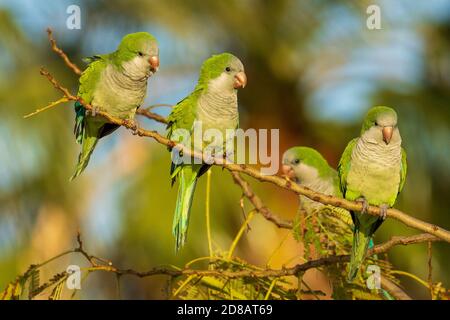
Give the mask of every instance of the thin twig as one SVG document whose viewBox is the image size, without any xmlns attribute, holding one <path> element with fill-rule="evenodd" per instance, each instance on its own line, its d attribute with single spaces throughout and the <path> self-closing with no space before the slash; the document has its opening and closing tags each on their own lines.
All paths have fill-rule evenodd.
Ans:
<svg viewBox="0 0 450 320">
<path fill-rule="evenodd" d="M 47 28 L 48 39 L 49 39 L 51 45 L 51 49 L 62 58 L 65 63 L 73 72 L 79 76 L 83 73 L 82 72 L 75 63 L 71 62 L 70 60 L 63 50 L 58 47 L 56 41 L 53 37 L 52 32 L 53 32 L 51 28 Z"/>
<path fill-rule="evenodd" d="M 407 294 L 396 284 L 385 277 L 381 275 L 381 287 L 385 290 L 389 292 L 395 299 L 400 300 L 412 300 L 412 298 Z"/>
<path fill-rule="evenodd" d="M 432 275 L 432 244 L 430 240 L 427 244 L 428 262 L 428 281 L 430 292 L 431 297 L 432 301 L 434 299 Z"/>
<path fill-rule="evenodd" d="M 152 112 L 147 109 L 140 108 L 135 112 L 148 118 L 164 124 L 167 124 L 167 122 L 166 118 L 158 114 Z"/>
<path fill-rule="evenodd" d="M 212 243 L 211 231 L 210 218 L 210 202 L 211 194 L 210 196 L 211 190 L 211 179 L 212 171 L 208 170 L 207 174 L 206 191 L 205 211 L 206 219 L 206 227 L 208 244 L 208 248 L 209 256 L 211 257 L 213 256 Z"/>
<path fill-rule="evenodd" d="M 212 276 L 223 277 L 231 279 L 235 278 L 250 277 L 256 278 L 261 277 L 273 277 L 296 276 L 303 272 L 313 268 L 318 268 L 339 263 L 347 262 L 351 259 L 349 255 L 331 256 L 310 261 L 287 268 L 283 267 L 280 269 L 244 270 L 232 271 L 216 269 L 214 270 L 199 270 L 186 267 L 182 269 L 171 267 L 156 267 L 146 271 L 138 271 L 131 269 L 121 269 L 114 266 L 110 261 L 108 265 L 100 265 L 95 263 L 94 259 L 99 259 L 87 253 L 83 248 L 81 240 L 79 236 L 76 237 L 80 246 L 74 250 L 80 252 L 88 261 L 91 265 L 88 271 L 102 271 L 115 273 L 119 275 L 130 275 L 142 278 L 157 275 L 167 275 L 172 277 L 183 276 Z M 367 255 L 377 254 L 386 252 L 396 245 L 409 245 L 428 241 L 425 237 L 412 236 L 410 237 L 395 237 L 385 243 L 375 246 Z M 106 261 L 104 258 L 100 260 Z"/>
<path fill-rule="evenodd" d="M 240 186 L 245 196 L 252 204 L 257 211 L 264 216 L 264 218 L 273 223 L 280 228 L 291 229 L 293 225 L 292 221 L 284 220 L 278 217 L 276 214 L 272 213 L 270 209 L 264 205 L 262 201 L 253 191 L 248 182 L 241 177 L 239 173 L 231 171 L 231 174 L 234 182 Z"/>
</svg>

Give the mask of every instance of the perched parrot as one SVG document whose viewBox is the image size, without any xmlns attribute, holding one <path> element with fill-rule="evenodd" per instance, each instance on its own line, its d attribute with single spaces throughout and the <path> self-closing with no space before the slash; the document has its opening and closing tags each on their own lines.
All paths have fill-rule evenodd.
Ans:
<svg viewBox="0 0 450 320">
<path fill-rule="evenodd" d="M 338 172 L 332 168 L 319 152 L 312 148 L 300 146 L 290 148 L 283 154 L 282 161 L 282 171 L 286 176 L 300 185 L 321 193 L 331 195 L 337 197 L 342 197 L 342 193 L 340 187 Z M 320 231 L 326 234 L 329 242 L 334 240 L 339 243 L 339 254 L 349 254 L 351 249 L 352 235 L 354 228 L 351 215 L 349 211 L 345 209 L 322 204 L 314 201 L 304 196 L 300 196 L 301 207 L 308 213 L 326 208 L 329 209 L 324 217 L 317 215 L 316 218 L 321 223 L 321 229 L 312 231 L 320 238 Z M 335 220 L 328 219 L 330 214 L 336 217 L 345 224 L 349 228 L 339 228 Z M 393 298 L 382 288 L 382 295 L 389 299 Z M 373 241 L 369 242 L 369 249 L 374 247 Z M 337 288 L 341 283 L 333 279 Z M 331 244 L 327 243 L 325 249 Z"/>
<path fill-rule="evenodd" d="M 353 281 L 364 259 L 374 233 L 386 217 L 387 209 L 393 206 L 404 185 L 407 171 L 406 154 L 401 145 L 402 140 L 397 125 L 397 114 L 392 108 L 381 106 L 370 108 L 365 118 L 360 135 L 361 136 L 350 141 L 343 153 L 338 166 L 338 170 L 341 188 L 344 198 L 354 201 L 359 201 L 363 203 L 363 210 L 359 212 L 351 212 L 353 221 L 355 226 L 353 234 L 353 243 L 349 268 L 348 281 Z M 365 214 L 369 205 L 380 206 L 380 217 Z"/>
<path fill-rule="evenodd" d="M 290 148 L 283 154 L 282 161 L 282 170 L 285 175 L 300 185 L 321 193 L 338 197 L 342 197 L 337 171 L 332 168 L 319 152 L 312 148 L 300 146 Z M 301 207 L 309 213 L 326 207 L 319 202 L 314 201 L 300 194 L 300 199 Z M 352 225 L 350 213 L 345 209 L 328 206 L 332 210 L 335 215 L 348 224 Z"/>
<path fill-rule="evenodd" d="M 247 80 L 242 62 L 236 57 L 229 53 L 223 53 L 218 55 L 214 55 L 205 61 L 202 66 L 198 82 L 193 92 L 177 104 L 168 117 L 168 139 L 175 140 L 174 134 L 177 129 L 185 129 L 193 136 L 194 126 L 201 122 L 203 132 L 208 129 L 216 129 L 225 134 L 225 129 L 237 129 L 239 120 L 237 94 L 237 89 L 245 87 Z M 172 184 L 179 178 L 179 186 L 172 231 L 176 239 L 176 247 L 177 251 L 183 246 L 186 240 L 190 210 L 197 180 L 203 174 L 209 169 L 209 165 L 203 164 L 176 163 L 172 160 L 171 173 Z M 192 137 L 192 141 L 196 138 Z"/>
<path fill-rule="evenodd" d="M 119 126 L 108 122 L 102 117 L 96 115 L 96 111 L 101 110 L 106 112 L 115 117 L 134 123 L 135 112 L 142 104 L 146 95 L 148 78 L 156 72 L 159 66 L 159 56 L 157 40 L 148 32 L 139 32 L 126 35 L 122 40 L 117 50 L 108 54 L 98 55 L 85 59 L 89 64 L 80 77 L 78 95 L 87 103 L 92 105 L 94 110 L 89 114 L 80 102 L 75 102 L 75 123 L 74 132 L 77 142 L 82 145 L 75 172 L 69 180 L 72 180 L 81 174 L 87 165 L 91 155 L 99 139 L 115 131 Z"/>
</svg>

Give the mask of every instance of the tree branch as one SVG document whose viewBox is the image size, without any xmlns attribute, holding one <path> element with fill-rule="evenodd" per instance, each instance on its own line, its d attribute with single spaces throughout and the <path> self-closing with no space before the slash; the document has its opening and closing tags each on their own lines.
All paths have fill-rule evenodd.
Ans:
<svg viewBox="0 0 450 320">
<path fill-rule="evenodd" d="M 256 168 L 230 163 L 221 158 L 215 158 L 213 164 L 222 166 L 232 172 L 239 173 L 243 173 L 256 179 L 262 182 L 268 182 L 283 188 L 305 196 L 315 201 L 353 211 L 361 211 L 363 206 L 361 203 L 318 193 L 314 191 L 285 179 L 275 176 L 263 176 Z M 160 143 L 173 148 L 175 147 L 199 159 L 208 160 L 205 156 L 182 146 L 160 135 L 155 131 L 150 131 L 135 127 L 132 123 L 111 116 L 105 112 L 99 111 L 98 114 L 104 117 L 109 121 L 114 124 L 120 125 L 132 130 L 135 135 L 151 137 Z M 450 243 L 450 232 L 440 227 L 420 220 L 404 213 L 396 209 L 391 208 L 387 210 L 387 216 L 397 220 L 408 226 L 427 233 L 431 234 L 444 240 Z M 247 185 L 247 191 L 243 188 L 244 193 L 247 197 L 261 214 L 280 227 L 288 227 L 289 223 L 283 223 L 279 218 L 272 214 L 268 208 L 263 205 L 259 198 L 254 195 L 249 188 L 248 184 L 242 184 L 237 181 L 233 175 L 234 180 L 242 187 Z M 92 106 L 86 103 L 79 97 L 73 95 L 65 88 L 59 85 L 56 81 L 45 69 L 41 68 L 41 74 L 47 77 L 54 87 L 62 92 L 67 99 L 80 102 L 87 110 L 92 110 Z M 56 44 L 55 40 L 52 36 L 52 31 L 49 27 L 47 31 L 52 50 L 58 54 L 63 59 L 65 63 L 75 74 L 80 75 L 81 71 Z M 166 118 L 141 108 L 138 113 L 160 122 L 167 123 Z M 379 207 L 373 206 L 368 207 L 368 214 L 378 216 L 380 211 Z"/>
<path fill-rule="evenodd" d="M 211 159 L 207 156 L 168 139 L 162 136 L 157 132 L 138 128 L 128 121 L 113 117 L 104 111 L 97 111 L 96 114 L 104 117 L 111 123 L 126 127 L 128 129 L 132 130 L 134 134 L 141 136 L 151 137 L 161 144 L 183 151 L 184 154 L 193 156 L 206 162 L 212 161 L 212 164 L 222 166 L 230 171 L 235 172 L 243 173 L 256 179 L 262 182 L 268 182 L 283 188 L 305 196 L 315 201 L 326 204 L 354 211 L 362 211 L 362 203 L 322 194 L 277 176 L 266 176 L 261 174 L 258 169 L 242 164 L 241 165 L 229 162 L 226 158 L 215 158 Z M 387 216 L 395 219 L 410 227 L 432 234 L 450 243 L 450 232 L 440 227 L 420 220 L 410 216 L 396 209 L 387 209 Z M 67 99 L 80 102 L 86 109 L 92 111 L 93 107 L 81 98 L 71 94 L 68 89 L 59 85 L 52 75 L 42 67 L 40 73 L 46 77 L 51 82 L 54 87 L 62 92 Z M 368 214 L 378 216 L 380 208 L 373 206 L 369 206 L 368 210 Z"/>
<path fill-rule="evenodd" d="M 249 183 L 242 178 L 239 173 L 231 171 L 232 177 L 235 183 L 241 187 L 244 196 L 251 202 L 255 209 L 269 221 L 270 221 L 280 228 L 292 229 L 293 225 L 292 221 L 280 219 L 276 214 L 272 213 L 270 209 L 264 205 L 261 199 L 254 193 L 249 184 Z"/>
<path fill-rule="evenodd" d="M 79 76 L 83 73 L 82 72 L 78 67 L 77 65 L 70 61 L 68 57 L 64 52 L 64 51 L 57 46 L 56 41 L 53 37 L 51 28 L 47 28 L 47 32 L 49 41 L 51 45 L 51 49 L 58 55 L 62 58 L 65 63 L 73 72 Z"/>
<path fill-rule="evenodd" d="M 90 271 L 102 271 L 115 273 L 118 275 L 130 275 L 142 278 L 157 275 L 166 275 L 174 277 L 186 275 L 209 276 L 224 277 L 230 279 L 246 277 L 256 278 L 261 277 L 273 277 L 296 276 L 312 268 L 318 268 L 339 263 L 347 262 L 351 259 L 349 255 L 345 255 L 331 256 L 309 261 L 305 263 L 296 265 L 288 268 L 284 267 L 280 269 L 248 270 L 231 271 L 219 269 L 211 270 L 201 270 L 189 268 L 178 269 L 165 267 L 157 267 L 144 271 L 138 271 L 131 269 L 121 269 L 114 266 L 111 261 L 106 265 L 102 265 L 95 262 L 94 259 L 102 261 L 108 261 L 104 259 L 95 257 L 86 252 L 81 245 L 73 251 L 82 254 L 91 265 Z M 432 241 L 439 241 L 439 239 L 430 240 L 429 235 L 423 234 L 424 235 L 405 237 L 394 237 L 385 243 L 376 246 L 368 252 L 368 256 L 386 252 L 394 246 L 399 245 L 407 245 Z M 80 237 L 78 233 L 77 239 L 80 244 Z"/>
<path fill-rule="evenodd" d="M 167 122 L 166 118 L 158 114 L 152 112 L 144 108 L 141 108 L 137 109 L 136 113 L 146 117 L 150 119 L 152 119 L 158 122 L 165 124 L 167 124 Z"/>
</svg>

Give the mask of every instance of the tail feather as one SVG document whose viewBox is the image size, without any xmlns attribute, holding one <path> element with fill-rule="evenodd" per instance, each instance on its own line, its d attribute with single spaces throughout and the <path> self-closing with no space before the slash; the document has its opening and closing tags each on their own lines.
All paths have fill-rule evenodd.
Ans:
<svg viewBox="0 0 450 320">
<path fill-rule="evenodd" d="M 172 231 L 176 239 L 176 252 L 184 245 L 187 237 L 187 231 L 189 223 L 190 214 L 190 210 L 197 181 L 198 171 L 191 166 L 184 166 L 180 171 L 178 176 L 179 178 L 179 185 L 178 196 L 176 205 Z"/>
<path fill-rule="evenodd" d="M 362 230 L 355 228 L 354 232 L 352 249 L 347 280 L 351 282 L 355 279 L 358 272 L 364 260 L 366 254 L 371 243 L 373 246 L 372 238 L 371 234 Z"/>
<path fill-rule="evenodd" d="M 97 122 L 84 122 L 84 129 L 82 133 L 81 139 L 77 135 L 77 142 L 79 139 L 82 144 L 82 148 L 78 158 L 78 162 L 74 174 L 70 177 L 70 181 L 74 180 L 78 176 L 82 173 L 88 164 L 91 155 L 99 139 L 98 135 L 101 128 L 104 124 Z"/>
</svg>

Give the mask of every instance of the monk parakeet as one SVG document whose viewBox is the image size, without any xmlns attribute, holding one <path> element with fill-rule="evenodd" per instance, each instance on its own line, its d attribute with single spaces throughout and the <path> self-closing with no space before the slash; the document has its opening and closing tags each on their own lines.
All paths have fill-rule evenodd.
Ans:
<svg viewBox="0 0 450 320">
<path fill-rule="evenodd" d="M 203 63 L 198 82 L 193 92 L 175 106 L 168 118 L 168 139 L 177 140 L 175 133 L 177 129 L 187 130 L 192 136 L 192 141 L 196 140 L 193 136 L 194 127 L 200 124 L 204 133 L 208 129 L 216 129 L 225 134 L 226 129 L 236 129 L 238 125 L 238 112 L 237 89 L 245 87 L 247 81 L 242 62 L 236 57 L 228 52 L 210 57 Z M 203 174 L 209 169 L 209 165 L 205 164 L 183 163 L 176 163 L 172 160 L 171 173 L 172 184 L 179 178 L 178 195 L 173 223 L 173 234 L 176 239 L 176 250 L 180 249 L 186 241 L 190 210 L 197 180 Z"/>
<path fill-rule="evenodd" d="M 342 193 L 340 187 L 338 172 L 331 167 L 326 160 L 319 152 L 312 148 L 300 146 L 290 148 L 283 154 L 282 161 L 282 171 L 287 177 L 300 185 L 321 193 L 338 197 L 342 197 Z M 308 214 L 314 214 L 320 226 L 314 230 L 308 230 L 308 232 L 314 233 L 314 237 L 308 241 L 317 243 L 315 240 L 325 234 L 327 237 L 326 243 L 319 246 L 319 251 L 323 251 L 326 256 L 331 250 L 335 254 L 349 254 L 352 246 L 352 231 L 354 228 L 351 215 L 349 211 L 345 209 L 322 204 L 314 201 L 304 196 L 300 196 L 301 208 L 305 210 Z M 339 279 L 335 279 L 334 275 L 330 275 L 336 289 L 342 285 Z M 371 241 L 368 248 L 373 248 L 373 241 Z M 383 290 L 383 295 L 388 297 L 388 293 Z M 338 221 L 330 217 L 332 216 L 338 218 Z M 307 239 L 304 244 L 308 244 Z"/>
<path fill-rule="evenodd" d="M 283 154 L 282 161 L 282 170 L 286 176 L 300 185 L 321 193 L 338 197 L 342 197 L 337 171 L 330 167 L 328 163 L 319 152 L 312 148 L 300 146 L 290 148 Z M 314 201 L 300 194 L 300 199 L 301 207 L 309 213 L 326 207 L 319 202 Z M 346 210 L 341 208 L 337 208 L 329 206 L 331 210 L 345 222 L 351 224 L 350 213 Z"/>
<path fill-rule="evenodd" d="M 113 116 L 127 121 L 134 122 L 134 116 L 136 111 L 142 104 L 146 95 L 148 78 L 156 72 L 159 66 L 159 56 L 157 40 L 148 32 L 139 32 L 126 35 L 122 40 L 117 50 L 108 54 L 98 55 L 85 59 L 89 64 L 80 77 L 78 95 L 87 103 L 92 105 L 94 110 L 89 114 L 80 102 L 75 102 L 75 125 L 74 132 L 78 143 L 82 145 L 75 172 L 69 180 L 72 180 L 82 173 L 89 161 L 91 155 L 99 139 L 115 131 L 119 126 L 107 122 L 104 118 L 95 115 L 97 110 L 102 110 Z"/>
<path fill-rule="evenodd" d="M 341 189 L 344 197 L 349 200 L 363 202 L 363 212 L 352 212 L 352 218 L 355 226 L 354 230 L 352 251 L 349 269 L 348 280 L 351 281 L 355 278 L 364 259 L 371 239 L 374 233 L 381 224 L 385 218 L 387 209 L 393 206 L 404 185 L 407 171 L 406 154 L 401 145 L 402 140 L 397 125 L 397 113 L 389 107 L 379 106 L 370 109 L 365 117 L 359 137 L 352 140 L 345 149 L 339 162 L 338 169 Z M 366 214 L 368 205 L 380 206 L 380 217 Z"/>
</svg>

